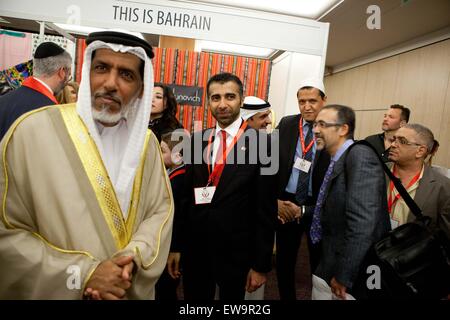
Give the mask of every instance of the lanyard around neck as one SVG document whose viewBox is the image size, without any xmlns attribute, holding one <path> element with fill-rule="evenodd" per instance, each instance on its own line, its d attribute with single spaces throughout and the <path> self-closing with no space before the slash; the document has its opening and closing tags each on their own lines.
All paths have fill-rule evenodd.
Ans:
<svg viewBox="0 0 450 320">
<path fill-rule="evenodd" d="M 210 158 L 212 158 L 211 152 L 212 138 L 215 133 L 215 130 L 212 131 L 208 140 L 207 155 L 207 164 L 209 176 L 207 185 L 214 184 L 212 185 L 217 185 L 219 181 L 223 171 L 226 159 L 229 153 L 234 147 L 241 136 L 245 130 L 247 126 L 247 122 L 243 121 L 238 132 L 234 138 L 231 144 L 227 147 L 225 155 L 225 159 L 222 159 L 221 163 L 215 165 L 213 171 L 211 172 Z M 220 156 L 219 154 L 215 157 Z"/>
<path fill-rule="evenodd" d="M 390 181 L 389 189 L 388 208 L 388 212 L 391 213 L 394 205 L 401 196 L 399 192 L 395 197 L 393 197 L 394 191 L 394 185 L 393 181 Z M 420 176 L 422 170 L 419 170 L 419 171 L 410 181 L 405 189 L 406 189 L 407 192 L 409 188 L 416 183 Z M 395 171 L 396 167 L 394 165 L 393 171 L 394 177 L 395 175 Z"/>
<path fill-rule="evenodd" d="M 312 147 L 314 143 L 314 138 L 312 139 L 308 146 L 305 147 L 305 142 L 303 132 L 302 117 L 300 117 L 299 124 L 299 132 L 301 144 L 302 152 L 302 156 L 305 157 L 307 153 Z"/>
</svg>

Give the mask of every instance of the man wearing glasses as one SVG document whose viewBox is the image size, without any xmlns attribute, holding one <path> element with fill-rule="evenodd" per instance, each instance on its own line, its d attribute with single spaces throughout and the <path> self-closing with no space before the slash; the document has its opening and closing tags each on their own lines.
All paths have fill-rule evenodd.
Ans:
<svg viewBox="0 0 450 320">
<path fill-rule="evenodd" d="M 450 235 L 450 179 L 436 172 L 432 167 L 424 165 L 425 159 L 432 149 L 434 141 L 433 133 L 427 128 L 419 124 L 408 124 L 398 130 L 394 136 L 389 155 L 389 159 L 394 162 L 392 169 L 393 174 L 398 177 L 409 194 L 421 209 L 423 214 L 432 218 L 431 227 L 441 229 Z M 410 210 L 392 183 L 389 183 L 387 192 L 388 200 L 388 208 L 390 215 L 392 228 L 414 220 L 415 216 L 411 214 Z"/>
<path fill-rule="evenodd" d="M 355 114 L 352 108 L 339 105 L 330 105 L 323 108 L 319 113 L 313 125 L 318 149 L 324 149 L 330 154 L 331 159 L 320 189 L 314 211 L 310 232 L 311 242 L 316 243 L 321 242 L 321 253 L 318 266 L 314 272 L 313 281 L 313 299 L 332 299 L 332 294 L 340 299 L 349 299 L 348 293 L 357 298 L 366 298 L 366 285 L 367 275 L 364 260 L 371 245 L 380 239 L 390 230 L 389 217 L 387 213 L 386 184 L 383 169 L 377 156 L 368 146 L 360 145 L 350 146 L 354 143 L 353 138 L 355 126 Z M 329 296 L 319 296 L 316 289 L 322 286 L 328 287 Z"/>
<path fill-rule="evenodd" d="M 320 252 L 318 244 L 312 245 L 309 236 L 312 214 L 317 194 L 329 161 L 329 154 L 316 151 L 316 143 L 313 138 L 312 123 L 326 102 L 325 90 L 322 80 L 312 78 L 303 81 L 299 86 L 297 98 L 300 114 L 289 116 L 282 118 L 277 128 L 279 132 L 279 149 L 280 156 L 278 178 L 278 224 L 276 234 L 276 267 L 279 292 L 281 300 L 296 300 L 295 275 L 295 268 L 297 261 L 298 250 L 301 242 L 302 235 L 306 232 L 307 236 L 311 273 L 317 265 Z"/>
<path fill-rule="evenodd" d="M 58 104 L 58 102 L 55 96 L 60 92 L 71 79 L 71 71 L 72 59 L 69 53 L 54 43 L 50 42 L 43 42 L 37 48 L 34 55 L 33 64 L 33 76 L 28 77 L 23 83 L 21 87 L 0 98 L 0 140 L 1 140 L 15 120 L 23 114 L 41 107 Z"/>
</svg>

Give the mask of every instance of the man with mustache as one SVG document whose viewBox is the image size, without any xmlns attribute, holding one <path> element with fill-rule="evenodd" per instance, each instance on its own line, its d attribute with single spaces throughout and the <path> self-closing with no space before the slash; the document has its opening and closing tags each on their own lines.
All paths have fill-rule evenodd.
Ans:
<svg viewBox="0 0 450 320">
<path fill-rule="evenodd" d="M 33 75 L 25 79 L 21 87 L 9 93 L 4 96 L 0 97 L 0 141 L 17 118 L 23 114 L 41 107 L 58 104 L 58 102 L 55 96 L 63 89 L 71 77 L 71 71 L 72 59 L 69 53 L 53 42 L 42 42 L 36 49 L 33 60 Z"/>
<path fill-rule="evenodd" d="M 426 158 L 432 149 L 434 144 L 434 137 L 432 131 L 420 124 L 406 124 L 395 132 L 389 154 L 389 158 L 394 164 L 391 171 L 400 179 L 404 187 L 420 208 L 423 214 L 432 218 L 430 227 L 434 229 L 438 228 L 444 231 L 450 238 L 450 179 L 440 174 L 430 166 L 424 164 Z M 411 213 L 409 208 L 394 186 L 393 182 L 389 182 L 388 187 L 388 208 L 390 215 L 392 228 L 395 228 L 405 223 L 415 220 L 415 216 Z"/>
<path fill-rule="evenodd" d="M 263 100 L 255 96 L 249 96 L 245 97 L 243 106 L 241 108 L 241 115 L 243 119 L 247 121 L 248 125 L 253 128 L 258 130 L 261 129 L 267 130 L 268 125 L 272 124 L 272 121 L 270 117 L 271 113 L 271 107 L 270 103 Z"/>
<path fill-rule="evenodd" d="M 52 106 L 34 111 L 21 118 L 7 134 L 0 144 L 3 157 L 0 162 L 0 194 L 2 199 L 0 229 L 0 299 L 150 299 L 154 298 L 154 286 L 167 261 L 172 224 L 172 197 L 157 139 L 147 128 L 151 107 L 153 83 L 152 48 L 145 40 L 125 32 L 113 31 L 93 32 L 88 36 L 78 102 L 74 104 Z"/>
<path fill-rule="evenodd" d="M 214 300 L 217 285 L 220 300 L 244 300 L 245 291 L 253 292 L 266 282 L 266 273 L 271 270 L 274 235 L 274 227 L 276 219 L 276 197 L 273 186 L 274 176 L 263 172 L 267 164 L 263 164 L 260 158 L 260 141 L 269 137 L 262 132 L 248 127 L 246 122 L 240 117 L 240 108 L 243 103 L 243 85 L 238 77 L 229 73 L 220 73 L 210 78 L 207 84 L 207 97 L 210 110 L 217 122 L 215 127 L 196 133 L 192 136 L 190 148 L 183 150 L 186 165 L 185 188 L 182 210 L 185 216 L 185 236 L 182 252 L 184 296 L 188 300 Z"/>
<path fill-rule="evenodd" d="M 365 259 L 371 245 L 379 240 L 390 230 L 389 217 L 387 213 L 386 188 L 384 172 L 377 156 L 373 150 L 367 146 L 357 144 L 352 147 L 355 127 L 355 114 L 352 108 L 339 105 L 328 105 L 320 111 L 313 125 L 318 149 L 327 151 L 330 155 L 331 159 L 320 188 L 313 214 L 310 232 L 311 242 L 316 243 L 321 242 L 321 253 L 318 266 L 314 272 L 313 279 L 313 299 L 324 299 L 315 293 L 320 284 L 330 286 L 333 294 L 340 299 L 346 299 L 348 292 L 357 298 L 367 298 L 366 293 L 367 288 L 366 283 L 368 275 L 366 270 Z M 331 292 L 328 298 L 331 299 Z"/>
<path fill-rule="evenodd" d="M 372 144 L 384 161 L 384 162 L 388 162 L 389 150 L 392 142 L 392 138 L 397 130 L 401 127 L 408 123 L 410 115 L 410 110 L 404 106 L 397 104 L 395 104 L 390 106 L 390 107 L 384 115 L 382 126 L 383 133 L 372 135 L 365 138 L 370 144 Z"/>
<path fill-rule="evenodd" d="M 278 222 L 276 234 L 276 268 L 280 300 L 296 300 L 295 274 L 298 252 L 303 234 L 306 230 L 307 237 L 311 272 L 313 272 L 318 263 L 319 253 L 319 244 L 312 245 L 309 236 L 309 232 L 315 200 L 326 169 L 329 162 L 329 155 L 325 152 L 321 152 L 317 150 L 312 131 L 312 125 L 326 101 L 325 90 L 322 80 L 314 78 L 304 80 L 300 85 L 297 94 L 297 100 L 300 114 L 283 117 L 278 125 L 280 152 L 278 179 Z"/>
</svg>

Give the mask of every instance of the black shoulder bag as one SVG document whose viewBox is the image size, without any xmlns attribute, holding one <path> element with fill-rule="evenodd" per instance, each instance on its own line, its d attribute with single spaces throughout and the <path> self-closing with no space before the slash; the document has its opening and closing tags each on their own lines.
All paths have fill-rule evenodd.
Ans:
<svg viewBox="0 0 450 320">
<path fill-rule="evenodd" d="M 431 218 L 422 214 L 421 210 L 407 192 L 398 178 L 394 176 L 370 143 L 363 140 L 356 143 L 366 145 L 372 148 L 379 158 L 385 172 L 393 182 L 396 188 L 409 208 L 416 218 L 414 222 L 404 224 L 389 232 L 387 236 L 375 243 L 371 250 L 369 259 L 371 263 L 380 267 L 381 275 L 381 286 L 382 298 L 395 299 L 437 299 L 446 298 L 450 291 L 450 243 L 445 233 L 441 230 L 430 230 L 429 225 Z"/>
</svg>

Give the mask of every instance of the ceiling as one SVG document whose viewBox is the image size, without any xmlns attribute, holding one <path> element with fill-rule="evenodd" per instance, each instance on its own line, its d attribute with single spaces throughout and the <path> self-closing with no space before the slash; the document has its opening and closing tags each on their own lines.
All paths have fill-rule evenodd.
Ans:
<svg viewBox="0 0 450 320">
<path fill-rule="evenodd" d="M 327 52 L 326 65 L 330 67 L 334 67 L 369 55 L 445 28 L 450 26 L 450 0 L 350 0 L 346 0 L 319 21 L 330 23 L 330 27 Z M 366 22 L 370 15 L 365 12 L 370 5 L 378 5 L 381 12 L 381 30 L 368 30 Z"/>
<path fill-rule="evenodd" d="M 450 0 L 345 0 L 333 10 L 321 18 L 320 21 L 330 23 L 330 28 L 326 64 L 329 69 L 354 61 L 423 36 L 450 27 Z M 35 21 L 6 17 L 2 17 L 10 23 L 0 20 L 0 28 L 39 33 L 40 25 Z M 366 23 L 371 14 L 365 12 L 370 5 L 377 5 L 380 9 L 381 29 L 369 30 Z M 158 46 L 159 40 L 159 35 L 144 34 L 145 38 L 154 46 Z M 45 33 L 57 35 L 55 31 L 47 29 Z M 233 1 L 225 0 L 213 2 L 222 2 L 228 4 Z"/>
</svg>

